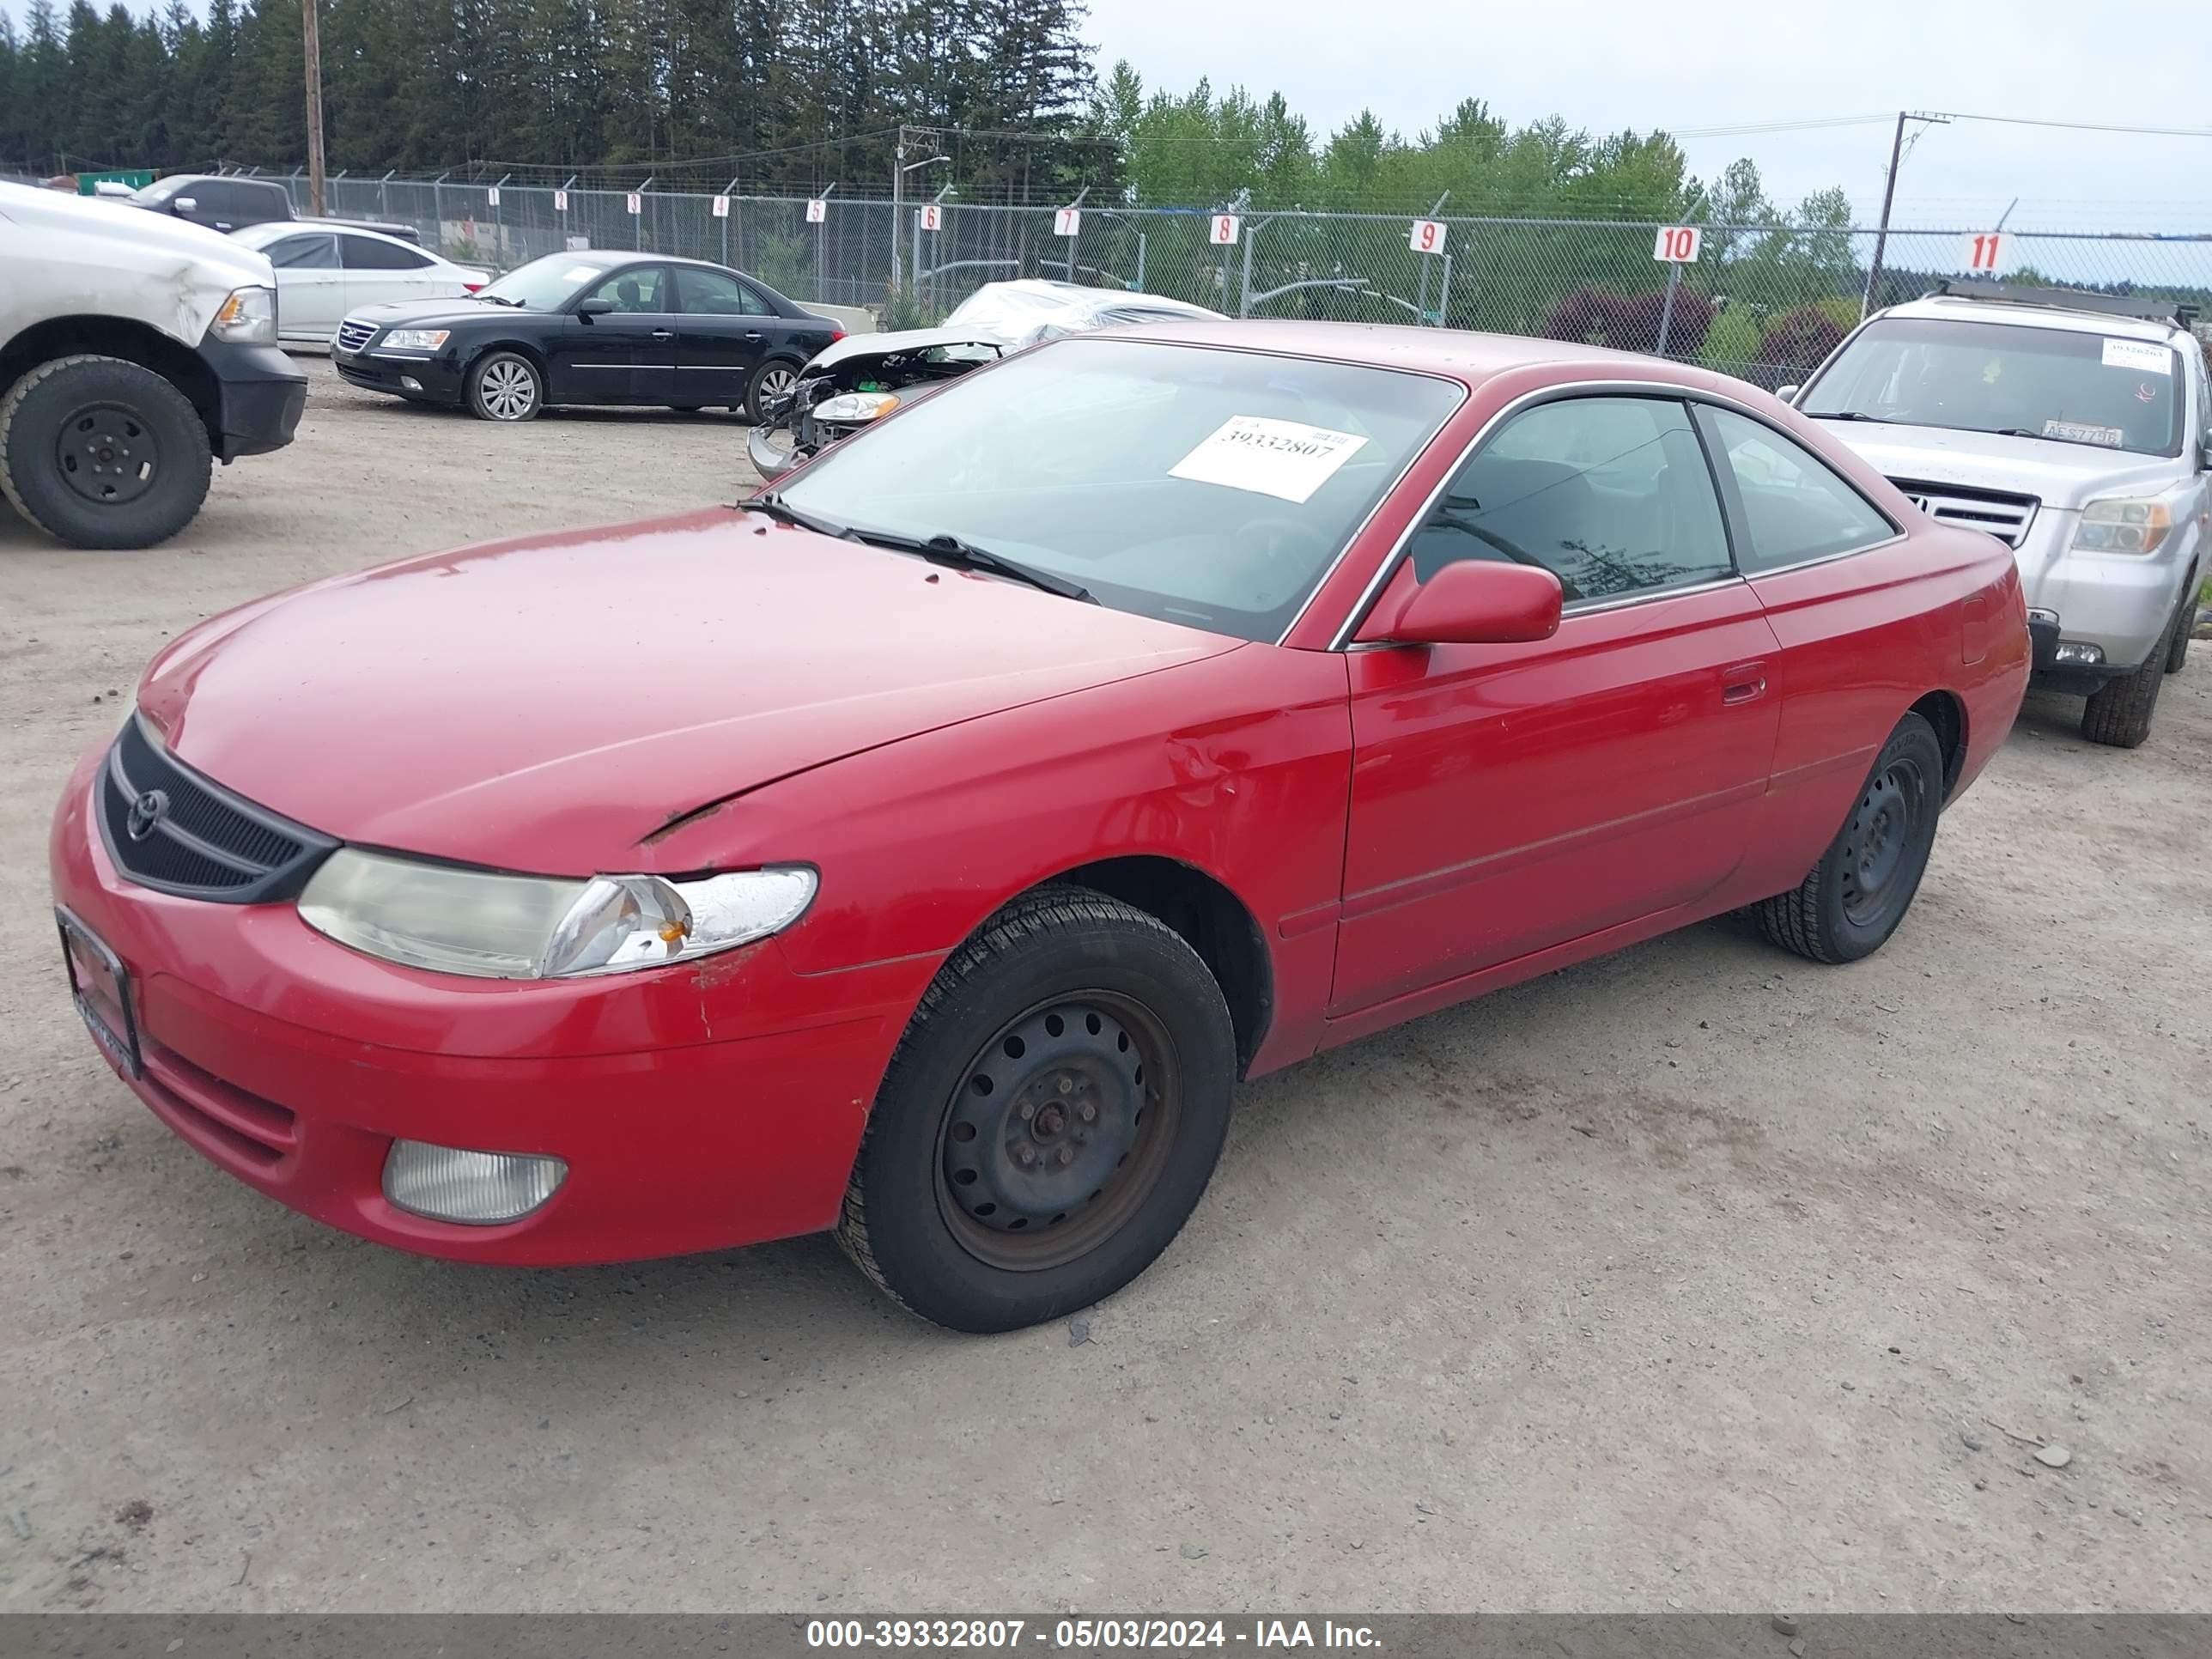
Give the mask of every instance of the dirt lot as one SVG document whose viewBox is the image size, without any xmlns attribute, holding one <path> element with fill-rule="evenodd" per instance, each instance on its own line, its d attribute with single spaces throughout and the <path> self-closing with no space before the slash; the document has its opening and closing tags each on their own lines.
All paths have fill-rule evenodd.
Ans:
<svg viewBox="0 0 2212 1659">
<path fill-rule="evenodd" d="M 929 1609 L 2212 1608 L 2212 647 L 2169 684 L 2153 742 L 2133 755 L 2085 746 L 2071 702 L 2035 700 L 1992 772 L 1947 819 L 1914 915 L 1878 958 L 1836 971 L 1777 954 L 1735 922 L 1705 926 L 1393 1033 L 1245 1089 L 1226 1161 L 1191 1226 L 1156 1268 L 1089 1320 L 989 1341 L 944 1335 L 895 1313 L 823 1239 L 624 1269 L 495 1273 L 409 1259 L 325 1231 L 232 1182 L 176 1142 L 99 1061 L 66 1002 L 46 900 L 45 824 L 71 757 L 113 729 L 141 664 L 173 629 L 272 586 L 474 538 L 728 499 L 741 475 L 741 428 L 720 420 L 562 417 L 504 430 L 349 392 L 320 365 L 299 443 L 227 471 L 184 543 L 143 554 L 62 553 L 0 520 L 0 1606 L 119 1609 L 926 1608 Z M 2045 1468 L 2020 1436 L 2063 1442 L 2071 1462 Z"/>
</svg>

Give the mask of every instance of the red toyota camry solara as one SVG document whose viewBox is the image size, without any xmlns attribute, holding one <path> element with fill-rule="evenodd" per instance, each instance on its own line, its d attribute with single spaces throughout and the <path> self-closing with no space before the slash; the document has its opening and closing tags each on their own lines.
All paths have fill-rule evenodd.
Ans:
<svg viewBox="0 0 2212 1659">
<path fill-rule="evenodd" d="M 78 765 L 53 824 L 51 867 L 72 987 L 92 1035 L 144 1103 L 195 1149 L 251 1186 L 331 1224 L 404 1249 L 489 1263 L 587 1263 L 704 1250 L 833 1227 L 860 1267 L 908 1309 L 967 1331 L 1018 1328 L 1093 1302 L 1145 1269 L 1192 1212 L 1218 1158 L 1237 1079 L 1734 907 L 1754 906 L 1774 942 L 1831 963 L 1874 951 L 1905 917 L 1948 801 L 2006 737 L 2030 666 L 2022 599 L 2009 552 L 1985 534 L 1939 526 L 1814 426 L 1762 392 L 1691 368 L 1549 342 L 1388 328 L 1240 323 L 1069 337 L 1019 354 L 902 408 L 750 503 L 641 524 L 489 544 L 324 581 L 229 612 L 182 635 L 151 665 L 124 729 Z"/>
</svg>

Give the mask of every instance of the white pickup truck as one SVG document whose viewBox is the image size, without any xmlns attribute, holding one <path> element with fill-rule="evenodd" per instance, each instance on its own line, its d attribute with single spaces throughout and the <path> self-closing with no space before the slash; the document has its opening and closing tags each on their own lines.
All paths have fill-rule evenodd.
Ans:
<svg viewBox="0 0 2212 1659">
<path fill-rule="evenodd" d="M 1985 530 L 2014 548 L 2027 600 L 2036 684 L 2087 698 L 2081 730 L 2091 742 L 2134 749 L 2148 737 L 2162 679 L 2182 668 L 2194 620 L 2195 599 L 2212 557 L 2212 386 L 2188 306 L 2057 289 L 1954 281 L 1927 297 L 1875 313 L 1851 332 L 1802 388 L 1784 387 L 1781 395 L 1810 417 L 1836 423 L 1835 434 L 1939 520 Z"/>
<path fill-rule="evenodd" d="M 67 544 L 91 549 L 150 546 L 179 532 L 195 516 L 209 489 L 212 462 L 271 451 L 290 442 L 304 408 L 307 379 L 276 348 L 276 293 L 266 257 L 202 227 L 62 193 L 0 183 L 0 491 L 27 520 Z"/>
</svg>

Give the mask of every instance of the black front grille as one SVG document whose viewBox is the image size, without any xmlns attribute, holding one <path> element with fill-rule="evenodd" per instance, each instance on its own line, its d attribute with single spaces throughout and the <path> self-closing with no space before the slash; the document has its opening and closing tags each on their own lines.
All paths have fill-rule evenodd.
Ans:
<svg viewBox="0 0 2212 1659">
<path fill-rule="evenodd" d="M 119 871 L 140 884 L 178 895 L 227 902 L 262 902 L 293 896 L 337 842 L 238 797 L 172 758 L 135 717 L 122 730 L 109 752 L 100 790 L 100 820 L 106 848 Z"/>
<path fill-rule="evenodd" d="M 376 325 L 349 319 L 342 323 L 337 333 L 337 342 L 340 349 L 350 353 L 356 353 L 364 348 L 376 333 Z"/>
</svg>

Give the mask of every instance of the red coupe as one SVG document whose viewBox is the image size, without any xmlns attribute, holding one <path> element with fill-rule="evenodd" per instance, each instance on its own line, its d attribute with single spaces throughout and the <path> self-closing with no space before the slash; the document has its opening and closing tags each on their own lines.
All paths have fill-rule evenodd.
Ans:
<svg viewBox="0 0 2212 1659">
<path fill-rule="evenodd" d="M 1741 906 L 1783 946 L 1834 963 L 1876 950 L 1905 915 L 1941 812 L 1996 751 L 2016 714 L 2031 659 L 2012 556 L 1990 536 L 1937 526 L 1816 426 L 1763 392 L 1695 368 L 1544 341 L 1342 325 L 1220 323 L 1057 340 L 947 385 L 738 507 L 421 557 L 250 604 L 185 634 L 147 672 L 131 720 L 70 778 L 52 832 L 52 874 L 70 985 L 92 1036 L 151 1110 L 210 1161 L 307 1215 L 391 1245 L 484 1263 L 586 1263 L 698 1251 L 832 1227 L 862 1270 L 910 1310 L 968 1331 L 1018 1328 L 1091 1303 L 1139 1273 L 1182 1227 L 1214 1168 L 1237 1082 L 1468 997 Z"/>
</svg>

